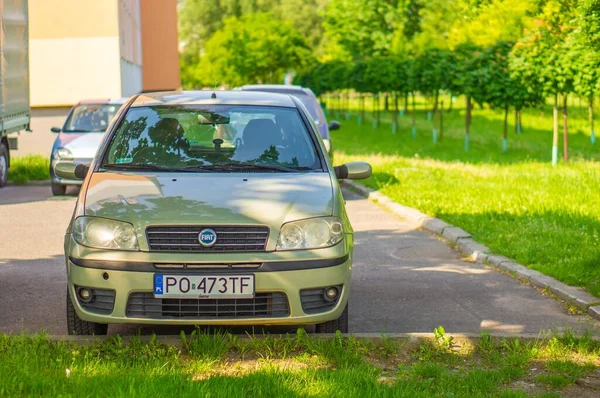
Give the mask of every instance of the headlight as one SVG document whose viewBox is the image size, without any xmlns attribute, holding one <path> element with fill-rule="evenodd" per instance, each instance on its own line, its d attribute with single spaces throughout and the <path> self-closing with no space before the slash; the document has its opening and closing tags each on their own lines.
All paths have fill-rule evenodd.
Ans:
<svg viewBox="0 0 600 398">
<path fill-rule="evenodd" d="M 137 250 L 139 249 L 137 240 L 133 226 L 129 223 L 108 219 L 93 217 L 87 217 L 83 216 L 76 219 L 74 223 L 73 234 L 75 240 L 82 245 L 95 248 L 122 250 Z"/>
<path fill-rule="evenodd" d="M 72 153 L 69 149 L 65 148 L 58 148 L 54 150 L 53 154 L 53 158 L 58 160 L 61 159 L 73 159 L 73 155 Z"/>
<path fill-rule="evenodd" d="M 336 217 L 322 217 L 290 222 L 283 225 L 281 229 L 277 245 L 277 250 L 312 249 L 332 246 L 338 243 L 342 240 L 344 234 L 342 224 L 340 219 Z"/>
</svg>

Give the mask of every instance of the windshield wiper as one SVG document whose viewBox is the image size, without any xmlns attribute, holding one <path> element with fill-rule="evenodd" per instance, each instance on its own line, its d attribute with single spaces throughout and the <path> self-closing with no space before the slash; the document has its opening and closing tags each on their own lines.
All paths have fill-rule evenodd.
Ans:
<svg viewBox="0 0 600 398">
<path fill-rule="evenodd" d="M 112 169 L 139 170 L 148 170 L 169 171 L 173 171 L 174 169 L 168 167 L 149 164 L 137 163 L 125 163 L 121 164 L 115 163 L 107 163 L 109 164 L 104 164 L 100 167 Z"/>
<path fill-rule="evenodd" d="M 292 168 L 283 166 L 262 164 L 246 163 L 232 163 L 234 164 L 217 165 L 214 167 L 222 168 L 226 170 L 265 170 L 274 171 L 291 172 L 295 172 L 309 170 L 311 169 L 307 167 Z"/>
<path fill-rule="evenodd" d="M 72 129 L 68 130 L 62 130 L 62 132 L 69 133 L 86 133 L 99 132 L 103 132 L 106 130 L 87 130 L 75 129 Z"/>
</svg>

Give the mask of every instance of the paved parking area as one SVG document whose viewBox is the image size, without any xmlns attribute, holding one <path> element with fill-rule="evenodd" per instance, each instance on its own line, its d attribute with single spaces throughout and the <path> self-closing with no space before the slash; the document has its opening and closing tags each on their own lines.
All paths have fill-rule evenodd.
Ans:
<svg viewBox="0 0 600 398">
<path fill-rule="evenodd" d="M 444 242 L 423 232 L 353 193 L 345 192 L 347 206 L 355 231 L 355 260 L 350 308 L 350 332 L 430 332 L 440 324 L 448 331 L 456 333 L 465 332 L 477 333 L 482 329 L 505 333 L 536 333 L 550 329 L 588 329 L 599 335 L 599 324 L 585 315 L 568 315 L 562 304 L 515 280 L 482 265 L 465 262 Z M 49 187 L 14 187 L 0 188 L 0 332 L 17 332 L 21 330 L 45 330 L 53 334 L 66 334 L 65 313 L 66 278 L 62 248 L 63 236 L 75 203 L 75 197 L 52 198 Z M 144 327 L 141 332 L 178 333 L 178 328 Z M 136 326 L 109 327 L 109 333 L 136 333 Z"/>
</svg>

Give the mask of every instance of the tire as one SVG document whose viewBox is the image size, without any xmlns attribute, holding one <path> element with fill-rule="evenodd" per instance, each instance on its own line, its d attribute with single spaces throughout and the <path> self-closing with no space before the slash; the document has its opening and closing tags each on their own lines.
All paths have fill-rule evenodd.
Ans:
<svg viewBox="0 0 600 398">
<path fill-rule="evenodd" d="M 102 324 L 91 322 L 84 321 L 80 319 L 76 313 L 68 291 L 67 292 L 66 302 L 67 312 L 67 327 L 69 335 L 107 335 L 108 325 L 106 324 Z"/>
<path fill-rule="evenodd" d="M 8 178 L 8 165 L 9 159 L 8 150 L 4 143 L 0 143 L 0 187 L 6 186 Z"/>
<path fill-rule="evenodd" d="M 66 186 L 61 184 L 56 183 L 52 181 L 51 184 L 51 190 L 54 196 L 64 196 L 66 193 Z"/>
<path fill-rule="evenodd" d="M 334 320 L 329 321 L 316 325 L 316 333 L 334 333 L 339 330 L 342 333 L 348 333 L 348 303 L 346 306 L 340 317 Z"/>
</svg>

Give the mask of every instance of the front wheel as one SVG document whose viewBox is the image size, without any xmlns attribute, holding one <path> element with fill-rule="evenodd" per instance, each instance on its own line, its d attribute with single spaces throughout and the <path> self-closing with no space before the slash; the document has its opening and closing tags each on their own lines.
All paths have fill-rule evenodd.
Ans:
<svg viewBox="0 0 600 398">
<path fill-rule="evenodd" d="M 334 320 L 329 321 L 316 325 L 316 333 L 334 333 L 339 330 L 342 333 L 348 333 L 348 303 L 346 306 L 340 317 Z"/>
<path fill-rule="evenodd" d="M 2 143 L 0 143 L 0 187 L 4 187 L 7 183 L 8 177 L 8 150 L 6 146 Z"/>
<path fill-rule="evenodd" d="M 108 325 L 106 324 L 101 324 L 92 322 L 88 322 L 80 319 L 76 313 L 69 292 L 67 291 L 66 303 L 67 309 L 67 327 L 69 335 L 107 335 Z"/>
<path fill-rule="evenodd" d="M 52 181 L 51 184 L 51 190 L 53 195 L 56 196 L 64 196 L 66 193 L 66 186 L 61 184 L 56 183 Z"/>
</svg>

